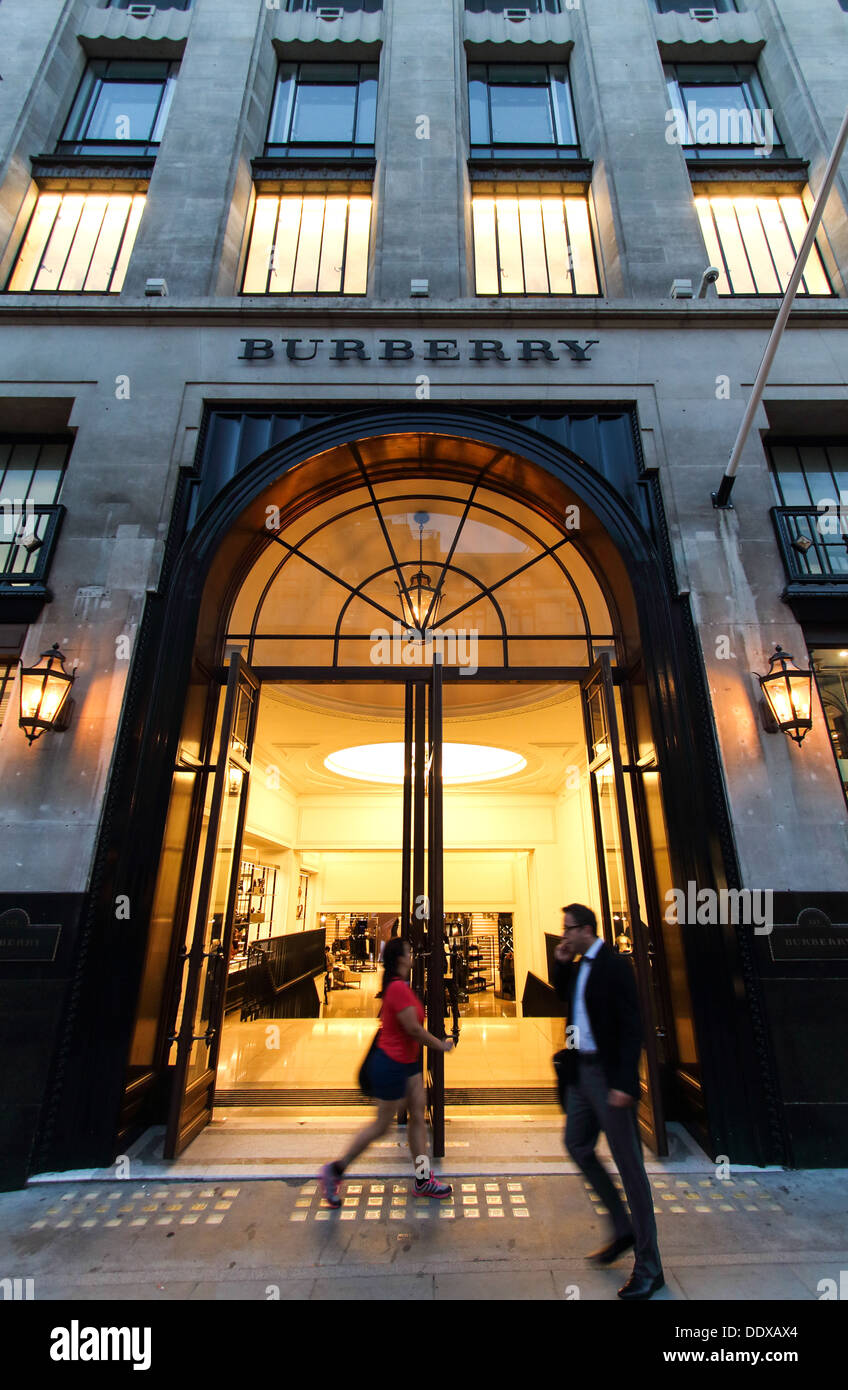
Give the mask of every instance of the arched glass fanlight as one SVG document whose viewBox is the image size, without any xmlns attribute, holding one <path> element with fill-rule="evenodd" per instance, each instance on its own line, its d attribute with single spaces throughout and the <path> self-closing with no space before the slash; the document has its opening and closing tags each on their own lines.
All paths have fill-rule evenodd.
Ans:
<svg viewBox="0 0 848 1390">
<path fill-rule="evenodd" d="M 401 606 L 405 627 L 422 632 L 425 618 L 429 629 L 436 628 L 438 616 L 444 597 L 442 589 L 436 595 L 430 575 L 423 569 L 423 529 L 430 519 L 430 514 L 421 510 L 412 517 L 419 529 L 419 566 L 404 590 L 396 579 L 395 584 Z"/>
</svg>

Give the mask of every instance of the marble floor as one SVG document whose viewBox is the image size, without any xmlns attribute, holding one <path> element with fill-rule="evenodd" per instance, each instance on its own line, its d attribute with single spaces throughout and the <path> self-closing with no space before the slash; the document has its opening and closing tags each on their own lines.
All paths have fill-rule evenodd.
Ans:
<svg viewBox="0 0 848 1390">
<path fill-rule="evenodd" d="M 355 1086 L 358 1068 L 375 1032 L 376 1004 L 372 997 L 370 1009 L 360 1015 L 311 1019 L 259 1020 L 241 1023 L 235 1014 L 225 1021 L 218 1073 L 218 1089 L 281 1087 L 285 1089 L 347 1089 Z M 467 1017 L 462 1020 L 459 1046 L 444 1060 L 447 1087 L 553 1087 L 552 1054 L 564 1046 L 564 1019 L 479 1018 Z"/>
</svg>

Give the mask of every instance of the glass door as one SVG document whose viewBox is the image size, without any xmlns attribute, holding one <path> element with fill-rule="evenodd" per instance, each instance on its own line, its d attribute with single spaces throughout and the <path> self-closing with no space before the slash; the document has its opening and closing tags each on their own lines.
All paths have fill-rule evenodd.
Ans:
<svg viewBox="0 0 848 1390">
<path fill-rule="evenodd" d="M 445 1006 L 442 753 L 442 662 L 436 655 L 430 675 L 407 679 L 405 690 L 402 875 L 401 880 L 401 913 L 402 935 L 410 941 L 414 956 L 412 986 L 426 1005 L 428 1030 L 438 1037 L 444 1032 Z M 425 1082 L 435 1158 L 444 1156 L 444 1054 L 426 1052 Z"/>
<path fill-rule="evenodd" d="M 226 980 L 250 774 L 250 762 L 258 705 L 258 680 L 239 654 L 232 656 L 208 772 L 202 848 L 197 857 L 186 938 L 181 954 L 175 1027 L 170 1039 L 175 1052 L 174 1079 L 164 1152 L 166 1158 L 178 1156 L 211 1118 L 226 993 Z"/>
<path fill-rule="evenodd" d="M 608 653 L 603 652 L 582 684 L 583 706 L 605 935 L 608 946 L 622 954 L 633 955 L 645 1043 L 640 1065 L 641 1094 L 638 1119 L 643 1135 L 656 1153 L 664 1155 L 668 1151 L 661 1097 L 652 952 L 638 886 L 638 878 L 630 820 L 613 681 Z"/>
</svg>

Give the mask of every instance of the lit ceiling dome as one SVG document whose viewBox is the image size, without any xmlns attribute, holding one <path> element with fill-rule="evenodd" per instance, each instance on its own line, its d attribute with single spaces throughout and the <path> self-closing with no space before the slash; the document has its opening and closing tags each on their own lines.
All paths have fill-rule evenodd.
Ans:
<svg viewBox="0 0 848 1390">
<path fill-rule="evenodd" d="M 447 786 L 492 781 L 514 775 L 525 768 L 526 758 L 509 750 L 483 745 L 473 745 L 447 742 L 442 746 L 443 780 Z M 404 768 L 404 745 L 400 742 L 362 745 L 339 750 L 327 756 L 323 762 L 327 769 L 344 777 L 375 783 L 402 785 Z"/>
</svg>

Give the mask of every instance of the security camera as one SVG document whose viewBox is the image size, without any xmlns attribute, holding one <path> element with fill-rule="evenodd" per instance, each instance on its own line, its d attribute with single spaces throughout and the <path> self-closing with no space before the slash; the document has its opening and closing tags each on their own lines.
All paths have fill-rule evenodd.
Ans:
<svg viewBox="0 0 848 1390">
<path fill-rule="evenodd" d="M 697 298 L 702 299 L 706 297 L 708 286 L 715 283 L 719 278 L 721 273 L 720 269 L 714 266 L 709 266 L 703 273 Z"/>
</svg>

